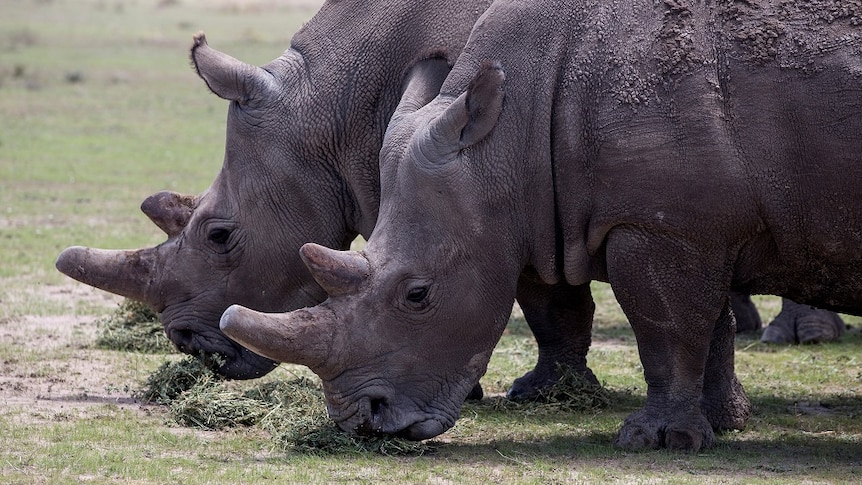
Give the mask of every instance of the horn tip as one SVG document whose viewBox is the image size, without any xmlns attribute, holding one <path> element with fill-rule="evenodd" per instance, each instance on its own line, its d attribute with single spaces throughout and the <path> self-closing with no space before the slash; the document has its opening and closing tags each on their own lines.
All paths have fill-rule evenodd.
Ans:
<svg viewBox="0 0 862 485">
<path fill-rule="evenodd" d="M 314 256 L 319 255 L 322 251 L 326 249 L 322 246 L 318 244 L 311 242 L 303 244 L 300 248 L 300 254 L 303 259 L 309 258 L 313 258 Z"/>
<path fill-rule="evenodd" d="M 227 335 L 232 338 L 241 337 L 247 328 L 246 322 L 248 315 L 253 311 L 240 305 L 234 304 L 227 308 L 223 313 L 220 319 L 219 328 Z"/>
<path fill-rule="evenodd" d="M 73 246 L 65 249 L 59 254 L 55 262 L 55 268 L 62 273 L 67 275 L 71 275 L 75 268 L 79 266 L 80 254 L 87 249 L 81 246 Z"/>
</svg>

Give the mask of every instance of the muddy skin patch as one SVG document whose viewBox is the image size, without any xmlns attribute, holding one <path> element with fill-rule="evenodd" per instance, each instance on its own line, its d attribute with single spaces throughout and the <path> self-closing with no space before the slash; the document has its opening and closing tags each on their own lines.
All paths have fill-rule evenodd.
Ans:
<svg viewBox="0 0 862 485">
<path fill-rule="evenodd" d="M 862 0 L 817 0 L 801 2 L 786 0 L 778 2 L 757 2 L 722 0 L 717 5 L 721 34 L 731 45 L 736 45 L 744 60 L 760 65 L 775 61 L 783 67 L 802 70 L 809 73 L 819 71 L 817 60 L 837 47 L 849 45 L 862 45 Z M 848 28 L 837 37 L 829 38 L 821 27 L 836 22 L 845 23 Z"/>
<path fill-rule="evenodd" d="M 702 65 L 704 60 L 699 54 L 695 44 L 694 25 L 691 12 L 685 0 L 665 0 L 664 3 L 667 8 L 658 37 L 662 44 L 662 52 L 657 59 L 661 74 L 665 76 L 681 75 L 690 71 L 697 66 Z"/>
</svg>

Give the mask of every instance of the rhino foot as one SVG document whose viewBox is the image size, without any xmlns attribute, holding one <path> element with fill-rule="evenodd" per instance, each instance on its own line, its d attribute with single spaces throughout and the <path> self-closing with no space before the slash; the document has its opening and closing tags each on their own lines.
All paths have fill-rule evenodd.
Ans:
<svg viewBox="0 0 862 485">
<path fill-rule="evenodd" d="M 624 449 L 634 451 L 664 448 L 689 452 L 696 452 L 701 449 L 711 447 L 715 441 L 715 435 L 710 424 L 704 416 L 699 413 L 684 415 L 678 414 L 670 418 L 666 416 L 670 413 L 650 412 L 643 410 L 631 414 L 626 420 L 615 438 L 614 445 Z"/>
<path fill-rule="evenodd" d="M 736 376 L 732 375 L 729 383 L 718 382 L 705 385 L 700 409 L 713 429 L 717 431 L 736 429 L 742 430 L 752 414 L 752 407 L 741 383 L 737 380 Z"/>
<path fill-rule="evenodd" d="M 597 387 L 601 387 L 600 383 L 591 370 L 584 365 L 578 366 L 568 366 L 558 363 L 552 366 L 544 365 L 540 361 L 536 367 L 519 378 L 515 379 L 506 396 L 511 401 L 531 401 L 538 400 L 552 392 L 553 387 L 560 383 L 564 373 L 570 373 Z"/>
<path fill-rule="evenodd" d="M 815 343 L 832 341 L 841 337 L 846 329 L 844 322 L 836 313 L 793 302 L 787 299 L 783 299 L 781 312 L 764 331 L 760 341 L 767 343 L 781 344 L 804 343 Z"/>
<path fill-rule="evenodd" d="M 476 383 L 466 398 L 467 401 L 481 401 L 484 396 L 483 388 L 480 383 Z"/>
</svg>

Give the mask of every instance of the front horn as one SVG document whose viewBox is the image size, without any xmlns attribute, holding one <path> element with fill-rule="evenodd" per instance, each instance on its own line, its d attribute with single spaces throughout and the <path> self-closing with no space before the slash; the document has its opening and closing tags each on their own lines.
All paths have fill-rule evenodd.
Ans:
<svg viewBox="0 0 862 485">
<path fill-rule="evenodd" d="M 259 312 L 237 305 L 232 305 L 223 314 L 220 321 L 220 330 L 246 348 L 275 361 L 304 365 L 316 373 L 321 372 L 329 354 L 334 332 L 335 315 L 324 307 L 313 307 L 280 314 Z"/>
<path fill-rule="evenodd" d="M 156 306 L 149 298 L 151 279 L 155 256 L 154 249 L 143 249 L 131 251 L 117 250 L 105 250 L 76 246 L 67 248 L 58 256 L 55 266 L 61 272 L 78 281 L 121 296 Z"/>
</svg>

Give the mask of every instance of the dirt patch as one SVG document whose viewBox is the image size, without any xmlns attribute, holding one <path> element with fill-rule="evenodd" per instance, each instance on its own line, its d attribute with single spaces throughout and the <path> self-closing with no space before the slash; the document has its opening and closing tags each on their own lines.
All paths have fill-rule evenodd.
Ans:
<svg viewBox="0 0 862 485">
<path fill-rule="evenodd" d="M 144 408 L 133 396 L 138 370 L 128 367 L 128 359 L 116 352 L 99 350 L 94 347 L 98 317 L 77 315 L 70 310 L 66 316 L 26 316 L 22 318 L 9 317 L 0 323 L 0 401 L 6 415 L 14 415 L 25 422 L 54 421 L 70 419 L 86 416 L 98 405 L 110 404 L 125 408 Z M 39 293 L 35 297 L 62 302 L 71 309 L 80 304 L 104 306 L 106 313 L 116 306 L 118 298 L 77 285 L 40 285 L 34 290 Z"/>
</svg>

